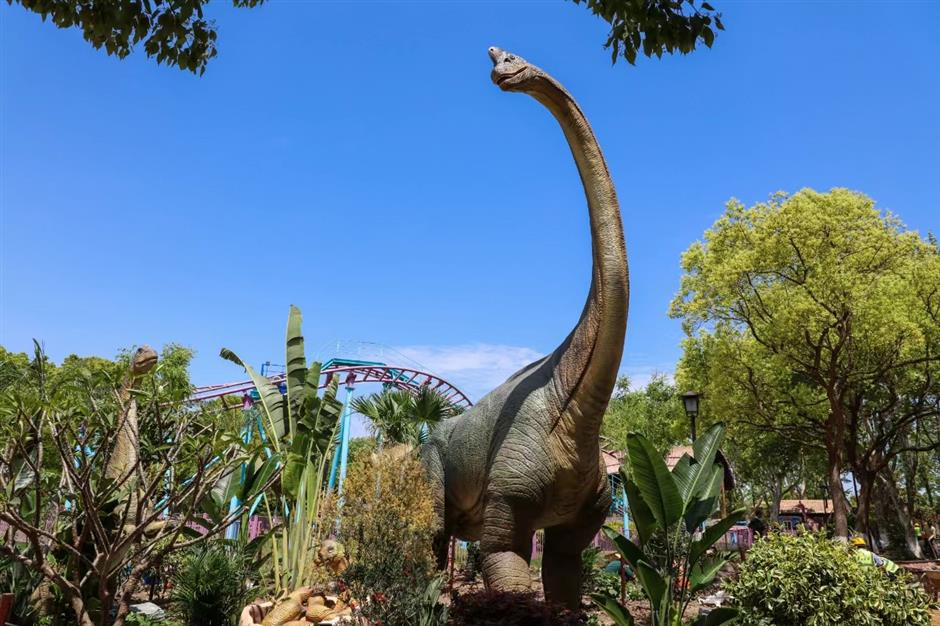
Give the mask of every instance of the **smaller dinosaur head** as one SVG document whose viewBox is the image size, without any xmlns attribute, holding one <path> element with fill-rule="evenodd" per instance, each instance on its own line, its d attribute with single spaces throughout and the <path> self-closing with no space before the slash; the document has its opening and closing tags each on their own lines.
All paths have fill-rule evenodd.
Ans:
<svg viewBox="0 0 940 626">
<path fill-rule="evenodd" d="M 492 81 L 504 91 L 514 91 L 525 92 L 534 84 L 548 77 L 542 70 L 520 57 L 495 47 L 489 47 L 488 52 L 494 65 L 491 75 Z"/>
<path fill-rule="evenodd" d="M 341 557 L 345 555 L 345 550 L 342 544 L 332 539 L 327 539 L 322 543 L 318 553 L 318 561 L 323 562 L 327 562 Z"/>
<path fill-rule="evenodd" d="M 141 376 L 147 373 L 156 365 L 158 358 L 156 351 L 151 347 L 147 345 L 143 345 L 137 349 L 132 360 L 132 372 L 133 376 Z"/>
</svg>

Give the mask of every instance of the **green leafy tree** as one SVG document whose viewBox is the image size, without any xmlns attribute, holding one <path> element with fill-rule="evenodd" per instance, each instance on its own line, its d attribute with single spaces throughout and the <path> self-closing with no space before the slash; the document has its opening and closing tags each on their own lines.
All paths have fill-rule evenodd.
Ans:
<svg viewBox="0 0 940 626">
<path fill-rule="evenodd" d="M 601 434 L 605 439 L 605 446 L 617 450 L 626 450 L 629 433 L 635 432 L 643 434 L 663 456 L 674 446 L 686 440 L 689 432 L 688 419 L 675 387 L 664 374 L 655 374 L 643 389 L 630 389 L 630 380 L 626 377 L 621 377 L 618 381 L 614 397 L 610 401 L 602 423 Z"/>
<path fill-rule="evenodd" d="M 460 413 L 462 409 L 448 401 L 442 394 L 429 387 L 422 387 L 416 392 L 398 389 L 386 389 L 379 393 L 353 399 L 352 408 L 370 420 L 373 433 L 379 445 L 390 444 L 407 444 L 415 446 L 420 445 L 441 421 Z"/>
<path fill-rule="evenodd" d="M 604 46 L 611 51 L 612 63 L 621 56 L 631 64 L 635 64 L 636 56 L 641 53 L 648 57 L 679 52 L 685 54 L 692 52 L 699 43 L 711 48 L 717 30 L 725 30 L 720 15 L 708 2 L 694 0 L 572 0 L 577 4 L 584 4 L 596 15 L 612 26 Z"/>
<path fill-rule="evenodd" d="M 217 53 L 215 24 L 203 14 L 207 0 L 8 0 L 8 4 L 17 3 L 61 28 L 80 28 L 85 40 L 96 48 L 123 59 L 140 43 L 146 55 L 170 66 L 200 74 L 204 73 L 208 63 Z M 661 57 L 663 53 L 690 53 L 701 43 L 711 48 L 717 30 L 724 30 L 720 15 L 708 2 L 696 0 L 572 0 L 583 5 L 612 26 L 605 47 L 611 50 L 614 62 L 621 56 L 633 65 L 638 54 Z M 251 8 L 262 4 L 264 0 L 232 0 L 234 6 Z"/>
<path fill-rule="evenodd" d="M 171 554 L 199 544 L 217 535 L 244 511 L 238 507 L 215 521 L 202 521 L 201 512 L 212 503 L 215 485 L 243 464 L 263 464 L 261 450 L 246 446 L 237 433 L 223 428 L 225 418 L 215 410 L 176 401 L 164 382 L 169 374 L 158 364 L 127 392 L 125 362 L 69 357 L 59 368 L 52 365 L 36 343 L 35 355 L 21 380 L 0 393 L 0 520 L 9 526 L 0 544 L 0 555 L 42 576 L 40 599 L 61 598 L 72 622 L 85 626 L 123 625 L 128 616 L 130 603 L 144 573 L 157 567 Z M 118 455 L 118 440 L 126 438 L 125 419 L 132 407 L 148 437 L 140 437 L 138 457 L 120 481 L 108 477 L 111 459 Z M 270 471 L 250 487 L 255 495 L 270 485 L 277 473 Z M 200 522 L 205 533 L 196 533 L 188 526 Z M 170 357 L 167 369 L 178 367 Z M 189 467 L 192 473 L 170 470 Z"/>
<path fill-rule="evenodd" d="M 792 196 L 776 194 L 767 202 L 747 208 L 737 201 L 729 201 L 724 215 L 682 257 L 682 288 L 672 304 L 671 315 L 681 318 L 688 336 L 679 375 L 700 381 L 709 398 L 709 409 L 775 431 L 802 444 L 821 447 L 826 455 L 827 481 L 833 502 L 835 531 L 842 538 L 848 535 L 848 503 L 842 490 L 842 473 L 850 467 L 860 483 L 859 520 L 865 525 L 876 480 L 904 450 L 927 448 L 937 443 L 912 444 L 908 435 L 917 423 L 936 419 L 940 412 L 940 325 L 936 324 L 940 300 L 940 254 L 935 243 L 904 229 L 897 217 L 879 212 L 870 197 L 836 188 L 825 194 L 806 189 Z"/>
<path fill-rule="evenodd" d="M 708 526 L 707 521 L 718 510 L 724 470 L 715 460 L 723 438 L 723 427 L 716 424 L 693 444 L 693 456 L 684 454 L 670 473 L 661 455 L 645 437 L 636 433 L 629 435 L 627 444 L 630 471 L 621 470 L 631 512 L 637 528 L 638 544 L 607 528 L 603 530 L 615 543 L 619 552 L 632 566 L 650 604 L 651 626 L 678 626 L 693 595 L 710 584 L 727 560 L 720 556 L 709 556 L 709 550 L 741 517 L 743 510 L 738 510 Z M 614 621 L 617 626 L 631 626 L 635 622 L 629 611 L 612 596 L 596 594 L 593 599 Z M 719 609 L 696 621 L 696 625 L 718 626 L 735 617 L 736 613 L 733 609 Z"/>
<path fill-rule="evenodd" d="M 216 45 L 217 33 L 213 22 L 205 17 L 204 8 L 209 0 L 6 0 L 11 5 L 15 2 L 47 19 L 60 28 L 79 27 L 82 31 L 84 39 L 97 49 L 104 48 L 107 53 L 124 59 L 141 42 L 146 55 L 170 66 L 200 74 L 204 73 L 208 61 L 217 54 Z M 256 7 L 264 0 L 232 0 L 235 7 Z"/>
</svg>

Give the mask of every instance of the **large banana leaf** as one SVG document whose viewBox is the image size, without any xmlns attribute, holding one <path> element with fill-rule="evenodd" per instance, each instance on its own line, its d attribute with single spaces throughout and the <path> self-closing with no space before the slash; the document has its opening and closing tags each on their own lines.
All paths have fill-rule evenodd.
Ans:
<svg viewBox="0 0 940 626">
<path fill-rule="evenodd" d="M 640 561 L 635 571 L 637 578 L 644 590 L 649 600 L 654 613 L 659 613 L 661 607 L 666 595 L 669 585 L 668 581 L 661 576 L 651 565 L 644 561 Z"/>
<path fill-rule="evenodd" d="M 634 619 L 627 609 L 613 598 L 609 596 L 601 594 L 593 594 L 591 597 L 593 602 L 606 613 L 613 621 L 615 626 L 634 626 Z"/>
<path fill-rule="evenodd" d="M 627 498 L 627 502 L 631 517 L 636 527 L 640 546 L 646 545 L 656 528 L 656 520 L 652 512 L 641 495 L 637 485 L 627 473 L 624 467 L 620 467 L 620 474 L 624 487 Z"/>
<path fill-rule="evenodd" d="M 265 417 L 265 433 L 266 439 L 279 454 L 281 451 L 281 440 L 284 435 L 287 413 L 284 398 L 279 389 L 266 378 L 259 374 L 231 350 L 224 348 L 220 352 L 221 357 L 243 367 L 255 386 L 261 399 L 262 411 Z"/>
<path fill-rule="evenodd" d="M 300 417 L 305 397 L 305 383 L 307 375 L 304 341 L 302 333 L 302 314 L 296 306 L 291 304 L 286 335 L 286 380 L 288 403 L 288 415 L 291 434 L 296 432 L 296 422 Z"/>
<path fill-rule="evenodd" d="M 713 610 L 708 614 L 700 617 L 693 623 L 693 626 L 719 626 L 728 622 L 738 616 L 738 610 L 728 607 L 721 607 Z"/>
<path fill-rule="evenodd" d="M 677 486 L 684 506 L 688 507 L 689 503 L 701 492 L 708 487 L 713 471 L 715 457 L 723 437 L 724 430 L 721 425 L 715 424 L 704 435 L 696 440 L 693 445 L 693 457 L 684 454 L 672 471 Z"/>
<path fill-rule="evenodd" d="M 708 586 L 712 582 L 719 571 L 728 561 L 723 558 L 718 558 L 714 559 L 708 559 L 699 561 L 690 571 L 689 582 L 691 586 L 690 593 L 694 594 L 698 591 Z"/>
<path fill-rule="evenodd" d="M 602 530 L 607 537 L 615 544 L 621 557 L 626 559 L 635 570 L 641 561 L 646 560 L 641 548 L 619 533 L 607 527 L 603 527 Z"/>
<path fill-rule="evenodd" d="M 724 473 L 720 465 L 714 464 L 712 468 L 712 474 L 710 482 L 703 492 L 702 492 L 689 503 L 684 514 L 685 529 L 690 533 L 694 533 L 712 514 L 716 510 L 723 483 Z"/>
<path fill-rule="evenodd" d="M 641 496 L 648 506 L 656 520 L 662 528 L 666 529 L 679 520 L 683 513 L 683 502 L 674 478 L 666 466 L 660 454 L 644 436 L 633 432 L 626 438 L 632 473 L 632 477 L 638 488 Z"/>
<path fill-rule="evenodd" d="M 745 512 L 745 509 L 741 508 L 734 511 L 729 515 L 715 524 L 706 529 L 701 539 L 694 541 L 690 544 L 689 559 L 690 566 L 694 566 L 703 554 L 729 530 L 735 523 L 741 519 Z"/>
</svg>

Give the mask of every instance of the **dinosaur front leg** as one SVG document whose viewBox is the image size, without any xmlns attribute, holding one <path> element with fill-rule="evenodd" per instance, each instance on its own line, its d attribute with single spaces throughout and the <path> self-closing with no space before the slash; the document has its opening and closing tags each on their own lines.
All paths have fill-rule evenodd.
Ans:
<svg viewBox="0 0 940 626">
<path fill-rule="evenodd" d="M 531 587 L 531 574 L 529 569 L 534 531 L 531 526 L 520 522 L 506 501 L 492 499 L 487 505 L 484 516 L 483 532 L 480 547 L 483 557 L 482 565 L 484 581 L 488 589 L 500 591 L 529 591 Z"/>
<path fill-rule="evenodd" d="M 546 599 L 563 605 L 571 609 L 576 609 L 580 606 L 581 598 L 582 571 L 581 552 L 588 547 L 603 524 L 609 505 L 609 497 L 606 506 L 601 503 L 591 511 L 582 514 L 576 525 L 557 526 L 546 529 L 542 566 L 542 580 Z"/>
</svg>

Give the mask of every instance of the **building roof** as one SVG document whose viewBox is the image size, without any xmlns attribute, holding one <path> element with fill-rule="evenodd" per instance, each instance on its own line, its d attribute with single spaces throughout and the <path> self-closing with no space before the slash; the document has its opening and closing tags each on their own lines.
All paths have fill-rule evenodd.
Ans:
<svg viewBox="0 0 940 626">
<path fill-rule="evenodd" d="M 617 474 L 621 465 L 622 465 L 623 453 L 618 451 L 612 451 L 602 450 L 602 455 L 605 465 L 607 474 Z"/>
<path fill-rule="evenodd" d="M 780 513 L 801 513 L 805 511 L 807 513 L 831 513 L 833 509 L 832 503 L 819 499 L 785 499 L 780 501 Z"/>
</svg>

